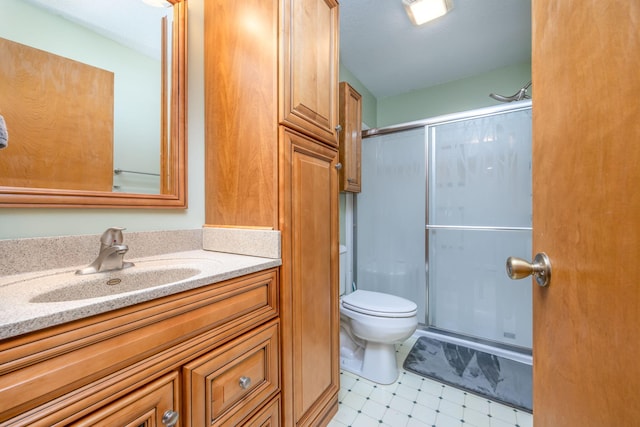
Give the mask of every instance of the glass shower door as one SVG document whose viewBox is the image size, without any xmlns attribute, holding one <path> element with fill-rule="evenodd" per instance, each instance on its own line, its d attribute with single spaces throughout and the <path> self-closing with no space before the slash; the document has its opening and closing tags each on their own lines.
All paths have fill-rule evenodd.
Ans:
<svg viewBox="0 0 640 427">
<path fill-rule="evenodd" d="M 424 230 L 426 211 L 426 142 L 425 127 L 368 138 L 362 142 L 362 182 L 366 183 L 357 197 L 356 235 L 356 282 L 359 289 L 388 293 L 414 301 L 418 306 L 418 318 L 420 323 L 426 323 L 426 286 Z"/>
<path fill-rule="evenodd" d="M 532 348 L 532 303 L 531 286 L 509 280 L 505 273 L 505 259 L 511 255 L 531 259 L 531 226 L 532 222 L 531 181 L 531 107 L 441 123 L 428 126 L 428 182 L 427 237 L 428 322 L 431 327 L 487 341 L 524 348 Z"/>
</svg>

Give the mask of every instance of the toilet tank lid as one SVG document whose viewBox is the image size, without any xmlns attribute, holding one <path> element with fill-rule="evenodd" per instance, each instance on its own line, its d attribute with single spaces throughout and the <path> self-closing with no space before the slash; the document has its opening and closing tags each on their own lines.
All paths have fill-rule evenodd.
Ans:
<svg viewBox="0 0 640 427">
<path fill-rule="evenodd" d="M 411 316 L 415 315 L 417 310 L 417 305 L 413 302 L 404 298 L 388 294 L 363 290 L 357 290 L 342 297 L 342 304 L 346 307 L 361 312 L 365 311 L 368 315 L 377 313 L 384 314 L 391 314 Z"/>
</svg>

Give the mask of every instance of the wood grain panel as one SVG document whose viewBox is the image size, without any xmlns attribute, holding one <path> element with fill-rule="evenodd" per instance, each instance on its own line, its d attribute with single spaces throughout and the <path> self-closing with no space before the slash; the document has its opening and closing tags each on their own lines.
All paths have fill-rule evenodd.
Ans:
<svg viewBox="0 0 640 427">
<path fill-rule="evenodd" d="M 346 82 L 341 82 L 339 86 L 339 123 L 342 129 L 339 133 L 339 145 L 340 163 L 343 165 L 339 172 L 339 190 L 344 191 L 357 193 L 361 191 L 361 153 L 362 139 L 361 135 L 362 121 L 362 99 L 360 94 Z"/>
<path fill-rule="evenodd" d="M 283 234 L 282 300 L 283 344 L 283 366 L 285 413 L 284 425 L 313 425 L 331 409 L 339 388 L 339 332 L 337 262 L 337 206 L 338 202 L 337 191 L 336 152 L 298 133 L 281 128 L 282 160 L 284 193 L 291 195 L 283 200 L 282 230 Z"/>
<path fill-rule="evenodd" d="M 276 398 L 267 405 L 257 414 L 244 424 L 247 427 L 278 427 L 281 425 L 280 420 L 280 409 L 281 403 L 279 398 Z"/>
<path fill-rule="evenodd" d="M 10 137 L 8 147 L 0 153 L 0 186 L 69 189 L 93 191 L 112 191 L 113 175 L 113 104 L 114 76 L 112 72 L 104 70 L 5 39 L 0 38 L 0 113 L 5 117 Z"/>
<path fill-rule="evenodd" d="M 277 227 L 277 83 L 278 61 L 278 2 L 274 0 L 263 1 L 257 0 L 242 1 L 208 0 L 205 4 L 205 80 L 206 196 L 205 223 L 227 226 Z"/>
<path fill-rule="evenodd" d="M 338 146 L 336 128 L 338 121 L 337 101 L 338 97 L 338 3 L 334 0 L 286 0 L 284 4 L 285 8 L 283 51 L 282 83 L 280 123 L 318 139 L 333 146 Z"/>
<path fill-rule="evenodd" d="M 534 287 L 533 408 L 536 427 L 629 426 L 638 425 L 640 413 L 636 398 L 640 393 L 640 328 L 640 263 L 640 193 L 636 190 L 640 177 L 640 123 L 635 95 L 640 91 L 640 33 L 638 29 L 640 3 L 565 0 L 555 2 L 533 1 L 533 85 L 535 92 L 533 103 L 533 210 L 534 252 L 544 251 L 549 255 L 552 265 L 552 279 L 549 288 Z"/>
</svg>

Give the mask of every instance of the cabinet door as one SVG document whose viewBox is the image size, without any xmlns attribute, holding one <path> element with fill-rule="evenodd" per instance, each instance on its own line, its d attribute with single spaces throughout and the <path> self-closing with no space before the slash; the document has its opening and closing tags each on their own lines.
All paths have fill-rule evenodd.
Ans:
<svg viewBox="0 0 640 427">
<path fill-rule="evenodd" d="M 339 148 L 341 168 L 339 174 L 341 191 L 355 192 L 356 193 L 361 191 L 361 146 L 362 142 L 361 135 L 361 108 L 361 95 L 346 82 L 341 82 L 339 89 L 339 122 L 341 129 L 339 133 Z"/>
<path fill-rule="evenodd" d="M 178 372 L 173 372 L 133 392 L 86 417 L 70 425 L 71 426 L 114 427 L 155 427 L 180 425 L 170 422 L 171 411 L 178 411 L 179 405 L 178 401 L 179 395 Z M 177 413 L 172 417 L 177 419 Z"/>
<path fill-rule="evenodd" d="M 337 394 L 339 386 L 339 329 L 337 269 L 338 251 L 338 229 L 337 152 L 302 135 L 281 127 L 282 176 L 284 189 L 282 200 L 282 253 L 283 259 L 281 297 L 281 316 L 283 327 L 283 417 L 285 426 L 313 425 L 337 408 Z"/>
<path fill-rule="evenodd" d="M 282 85 L 280 122 L 292 128 L 305 133 L 333 146 L 337 146 L 336 126 L 337 122 L 338 37 L 338 2 L 334 0 L 284 0 L 283 33 Z"/>
</svg>

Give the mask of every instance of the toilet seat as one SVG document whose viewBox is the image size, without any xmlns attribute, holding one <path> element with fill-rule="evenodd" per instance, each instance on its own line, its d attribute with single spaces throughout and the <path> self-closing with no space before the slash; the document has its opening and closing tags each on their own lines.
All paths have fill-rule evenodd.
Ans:
<svg viewBox="0 0 640 427">
<path fill-rule="evenodd" d="M 413 302 L 403 298 L 392 295 L 376 292 L 361 290 L 357 290 L 341 298 L 341 302 L 344 308 L 363 314 L 380 317 L 397 318 L 402 318 L 415 316 L 417 312 L 417 305 Z"/>
</svg>

